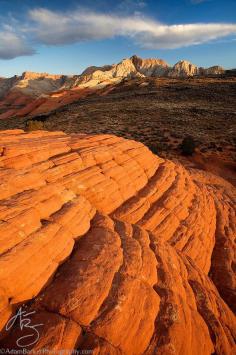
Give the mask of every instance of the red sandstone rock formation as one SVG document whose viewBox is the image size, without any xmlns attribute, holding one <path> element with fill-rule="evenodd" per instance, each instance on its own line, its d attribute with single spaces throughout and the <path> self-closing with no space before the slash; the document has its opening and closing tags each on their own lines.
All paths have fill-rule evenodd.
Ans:
<svg viewBox="0 0 236 355">
<path fill-rule="evenodd" d="M 186 170 L 182 166 L 157 157 L 140 143 L 109 135 L 92 136 L 80 134 L 67 135 L 61 132 L 35 132 L 27 134 L 20 130 L 0 132 L 0 219 L 0 322 L 1 328 L 0 349 L 17 349 L 17 339 L 32 334 L 28 327 L 21 330 L 17 322 L 9 332 L 5 327 L 6 323 L 22 304 L 27 312 L 36 312 L 31 315 L 31 324 L 43 324 L 38 330 L 40 334 L 38 341 L 26 349 L 47 350 L 56 353 L 64 349 L 89 349 L 94 354 L 194 354 L 198 355 L 215 354 L 234 354 L 236 322 L 233 312 L 235 304 L 235 188 L 224 180 L 213 175 L 194 170 Z"/>
</svg>

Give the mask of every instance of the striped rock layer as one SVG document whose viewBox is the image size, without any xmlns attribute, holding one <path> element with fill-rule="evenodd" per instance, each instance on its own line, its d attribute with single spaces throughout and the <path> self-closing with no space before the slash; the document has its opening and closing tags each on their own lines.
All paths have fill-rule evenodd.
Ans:
<svg viewBox="0 0 236 355">
<path fill-rule="evenodd" d="M 215 176 L 195 170 L 187 170 L 181 165 L 155 156 L 141 143 L 109 135 L 92 135 L 74 134 L 69 136 L 61 132 L 39 132 L 27 133 L 20 130 L 0 132 L 0 349 L 22 349 L 18 340 L 23 338 L 25 347 L 29 350 L 40 350 L 45 349 L 54 354 L 62 350 L 88 350 L 94 354 L 175 354 L 188 355 L 233 354 L 235 350 L 236 323 L 234 314 L 235 310 L 235 187 Z M 41 325 L 38 329 L 39 335 L 33 345 L 32 329 L 27 327 L 21 329 L 17 321 L 10 327 L 9 319 L 20 310 L 30 313 L 30 324 Z"/>
</svg>

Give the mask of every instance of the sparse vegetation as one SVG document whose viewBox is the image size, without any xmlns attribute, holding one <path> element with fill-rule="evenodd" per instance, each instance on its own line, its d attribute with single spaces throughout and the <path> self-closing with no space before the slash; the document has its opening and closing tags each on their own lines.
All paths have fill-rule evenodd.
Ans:
<svg viewBox="0 0 236 355">
<path fill-rule="evenodd" d="M 28 120 L 26 123 L 26 130 L 28 131 L 32 131 L 43 130 L 44 128 L 44 122 L 36 120 Z"/>
<path fill-rule="evenodd" d="M 97 134 L 101 133 L 114 134 L 130 139 L 135 139 L 147 145 L 156 154 L 166 156 L 167 152 L 169 157 L 178 155 L 181 151 L 181 144 L 186 136 L 192 136 L 196 145 L 201 153 L 220 153 L 228 159 L 234 161 L 235 151 L 230 150 L 236 147 L 235 130 L 236 115 L 235 104 L 236 80 L 203 79 L 195 78 L 190 81 L 184 80 L 150 78 L 148 88 L 139 86 L 140 80 L 129 80 L 114 87 L 108 94 L 101 96 L 96 94 L 89 96 L 74 103 L 63 107 L 54 112 L 41 114 L 33 118 L 25 117 L 0 120 L 0 129 L 13 129 L 17 128 L 30 130 L 41 129 L 52 131 L 61 130 L 67 133 L 81 132 L 91 134 Z M 180 94 L 178 90 L 181 86 L 190 88 Z M 26 126 L 26 122 L 31 120 L 40 121 L 44 123 L 31 123 Z M 197 112 L 193 112 L 192 108 L 198 108 Z"/>
<path fill-rule="evenodd" d="M 152 152 L 154 154 L 158 154 L 159 153 L 159 149 L 158 149 L 157 145 L 151 144 L 153 145 L 149 145 L 148 147 Z"/>
<path fill-rule="evenodd" d="M 188 156 L 192 156 L 195 150 L 196 146 L 196 144 L 192 136 L 186 136 L 183 140 L 181 146 L 181 151 L 183 155 Z"/>
</svg>

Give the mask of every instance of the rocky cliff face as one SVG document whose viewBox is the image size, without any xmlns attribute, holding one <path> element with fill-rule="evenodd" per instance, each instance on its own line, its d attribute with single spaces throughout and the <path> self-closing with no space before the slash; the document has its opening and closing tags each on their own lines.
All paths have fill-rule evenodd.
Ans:
<svg viewBox="0 0 236 355">
<path fill-rule="evenodd" d="M 15 76 L 11 78 L 0 78 L 0 99 L 6 95 L 13 86 L 18 82 L 19 78 L 18 76 Z"/>
<path fill-rule="evenodd" d="M 210 67 L 206 69 L 205 68 L 203 74 L 208 75 L 219 75 L 224 73 L 225 72 L 224 68 L 223 68 L 220 66 L 214 66 Z"/>
<path fill-rule="evenodd" d="M 93 87 L 104 86 L 110 83 L 116 83 L 120 82 L 123 78 L 131 78 L 141 76 L 141 74 L 137 72 L 136 68 L 133 63 L 131 59 L 124 59 L 119 63 L 110 67 L 104 66 L 106 67 L 97 68 L 97 67 L 90 69 L 86 70 L 84 74 L 80 77 L 77 84 L 81 87 Z"/>
<path fill-rule="evenodd" d="M 70 77 L 62 75 L 53 75 L 46 73 L 24 72 L 18 79 L 18 80 L 11 89 L 12 92 L 19 91 L 23 94 L 34 97 L 38 97 L 43 94 L 48 94 L 52 92 L 57 91 L 64 87 L 66 83 L 70 81 Z"/>
<path fill-rule="evenodd" d="M 137 71 L 145 76 L 149 77 L 151 76 L 160 77 L 165 76 L 170 66 L 163 60 L 161 59 L 157 59 L 153 58 L 151 59 L 143 59 L 134 55 L 130 59 L 133 63 Z"/>
<path fill-rule="evenodd" d="M 174 65 L 167 73 L 168 76 L 171 77 L 189 77 L 194 76 L 199 74 L 199 68 L 191 63 L 187 61 L 180 61 Z M 202 73 L 203 75 L 203 72 Z"/>
<path fill-rule="evenodd" d="M 202 76 L 207 75 L 218 75 L 224 73 L 224 69 L 218 66 L 216 66 L 206 69 L 198 67 L 187 61 L 180 61 L 172 67 L 167 63 L 161 59 L 143 59 L 134 55 L 130 58 L 122 60 L 120 63 L 110 66 L 98 67 L 90 67 L 82 73 L 79 83 L 90 87 L 101 83 L 108 80 L 113 80 L 118 82 L 124 78 L 153 77 L 172 77 L 181 78 L 190 77 L 198 75 Z"/>
<path fill-rule="evenodd" d="M 194 354 L 198 355 L 217 354 L 233 354 L 235 349 L 236 325 L 232 310 L 235 310 L 235 275 L 233 271 L 235 263 L 235 190 L 232 185 L 213 175 L 194 170 L 186 170 L 180 165 L 153 155 L 145 146 L 140 143 L 109 135 L 67 135 L 61 132 L 36 132 L 27 134 L 20 130 L 0 132 L 1 165 L 0 202 L 0 299 L 1 349 L 17 349 L 16 341 L 21 337 L 29 335 L 29 328 L 19 329 L 17 322 L 10 331 L 5 331 L 5 324 L 23 302 L 26 312 L 33 312 L 31 319 L 32 324 L 43 324 L 38 329 L 40 335 L 38 341 L 27 349 L 41 350 L 45 348 L 55 352 L 65 349 L 90 349 L 95 354 Z"/>
<path fill-rule="evenodd" d="M 186 61 L 181 61 L 170 67 L 166 62 L 161 59 L 143 59 L 133 55 L 131 58 L 124 59 L 120 63 L 101 67 L 92 66 L 87 68 L 81 75 L 70 76 L 58 75 L 53 75 L 46 73 L 25 72 L 20 76 L 15 76 L 9 79 L 0 78 L 0 96 L 10 90 L 18 90 L 27 95 L 35 95 L 46 94 L 61 89 L 70 88 L 81 85 L 94 86 L 104 81 L 115 79 L 118 81 L 125 78 L 130 78 L 143 76 L 146 77 L 161 77 L 165 76 L 182 77 L 197 75 L 221 74 L 224 72 L 223 68 L 216 66 L 199 71 L 198 67 Z"/>
</svg>

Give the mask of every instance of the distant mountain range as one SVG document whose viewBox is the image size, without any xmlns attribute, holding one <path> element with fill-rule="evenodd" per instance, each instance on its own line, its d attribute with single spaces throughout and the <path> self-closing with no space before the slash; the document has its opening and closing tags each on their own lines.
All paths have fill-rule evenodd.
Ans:
<svg viewBox="0 0 236 355">
<path fill-rule="evenodd" d="M 49 111 L 52 103 L 56 108 L 74 101 L 84 95 L 95 89 L 101 89 L 110 85 L 115 85 L 125 79 L 129 79 L 150 77 L 185 78 L 196 76 L 203 76 L 224 74 L 225 70 L 219 66 L 215 66 L 208 68 L 198 67 L 187 61 L 180 61 L 172 67 L 162 59 L 143 59 L 135 55 L 129 58 L 123 59 L 119 64 L 106 65 L 101 67 L 91 66 L 86 69 L 82 74 L 73 76 L 59 75 L 53 75 L 46 73 L 25 72 L 20 76 L 16 76 L 9 78 L 0 78 L 0 119 L 4 119 L 15 116 L 23 116 L 29 114 L 36 109 L 36 114 Z M 49 108 L 44 107 L 48 105 L 50 101 Z M 37 110 L 40 107 L 39 112 Z"/>
</svg>

